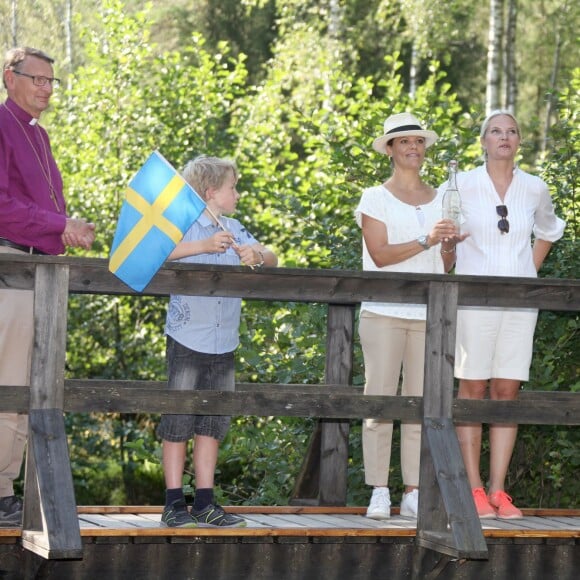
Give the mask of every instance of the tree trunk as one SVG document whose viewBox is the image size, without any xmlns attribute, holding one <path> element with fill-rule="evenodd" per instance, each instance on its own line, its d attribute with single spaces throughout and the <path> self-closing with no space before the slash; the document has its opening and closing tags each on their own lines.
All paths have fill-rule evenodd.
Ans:
<svg viewBox="0 0 580 580">
<path fill-rule="evenodd" d="M 68 72 L 67 83 L 69 90 L 71 87 L 70 85 L 72 72 L 74 71 L 73 54 L 73 37 L 72 30 L 73 0 L 66 0 L 65 5 L 65 16 L 64 21 L 66 49 L 66 61 Z"/>
<path fill-rule="evenodd" d="M 517 7 L 517 0 L 509 0 L 507 17 L 505 50 L 506 58 L 506 64 L 505 71 L 506 75 L 505 82 L 505 88 L 504 107 L 511 111 L 512 113 L 516 114 L 517 90 L 517 81 L 515 61 L 516 43 Z"/>
<path fill-rule="evenodd" d="M 14 47 L 18 46 L 17 37 L 17 10 L 18 4 L 17 0 L 12 0 L 11 7 L 11 28 L 12 46 Z"/>
<path fill-rule="evenodd" d="M 336 39 L 340 37 L 342 26 L 342 10 L 338 0 L 330 0 L 329 7 L 329 26 L 328 30 L 330 38 Z"/>
<path fill-rule="evenodd" d="M 560 64 L 560 59 L 563 41 L 563 36 L 561 32 L 562 23 L 566 21 L 566 17 L 568 13 L 569 2 L 565 2 L 561 12 L 563 16 L 558 22 L 556 33 L 556 38 L 554 50 L 552 70 L 550 77 L 550 84 L 548 92 L 545 123 L 544 126 L 544 135 L 542 143 L 542 151 L 546 151 L 548 136 L 551 124 L 551 119 L 555 103 L 555 99 L 554 95 L 557 89 L 557 81 Z"/>
<path fill-rule="evenodd" d="M 490 13 L 488 43 L 487 81 L 486 100 L 486 114 L 500 107 L 499 99 L 500 95 L 501 71 L 501 51 L 503 31 L 503 0 L 490 0 Z"/>
<path fill-rule="evenodd" d="M 415 41 L 413 41 L 412 45 L 410 65 L 409 76 L 409 93 L 411 97 L 414 97 L 418 84 L 418 79 L 420 64 L 420 59 L 419 52 Z"/>
</svg>

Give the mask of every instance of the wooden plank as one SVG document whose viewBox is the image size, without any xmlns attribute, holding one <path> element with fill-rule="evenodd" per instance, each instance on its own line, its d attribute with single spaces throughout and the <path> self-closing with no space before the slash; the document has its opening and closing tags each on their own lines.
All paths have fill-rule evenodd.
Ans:
<svg viewBox="0 0 580 580">
<path fill-rule="evenodd" d="M 28 549 L 45 558 L 77 558 L 82 556 L 82 546 L 76 508 L 63 415 L 59 409 L 31 409 L 29 416 L 29 451 L 32 455 L 38 487 L 42 527 L 36 528 L 34 519 L 26 508 L 27 496 L 26 494 L 23 526 L 23 545 Z M 27 483 L 33 480 L 27 479 Z"/>
<path fill-rule="evenodd" d="M 358 305 L 362 301 L 427 303 L 429 280 L 449 282 L 451 277 L 447 275 L 353 271 L 343 270 L 267 268 L 252 272 L 242 267 L 173 263 L 164 264 L 147 289 L 147 295 L 166 296 L 172 291 L 187 294 L 233 296 L 271 301 L 284 300 Z M 453 276 L 453 281 L 460 283 L 459 305 L 474 305 L 516 307 L 524 303 L 528 306 L 551 310 L 580 311 L 580 280 L 567 279 L 467 276 Z M 0 258 L 1 282 L 5 287 L 30 289 L 32 284 L 29 272 L 38 263 L 70 266 L 70 292 L 89 294 L 136 294 L 109 272 L 107 259 L 49 256 L 37 256 L 2 254 Z"/>
<path fill-rule="evenodd" d="M 456 537 L 452 533 L 424 530 L 417 533 L 417 543 L 419 547 L 426 548 L 454 558 L 483 559 L 487 559 L 488 553 L 486 544 L 483 542 L 484 549 L 478 550 L 471 547 L 464 549 L 465 544 L 457 541 Z"/>
<path fill-rule="evenodd" d="M 523 529 L 511 528 L 513 529 L 490 530 L 486 530 L 483 535 L 487 538 L 497 538 L 522 539 L 532 538 L 555 539 L 576 539 L 580 538 L 580 531 L 576 530 L 547 530 Z"/>
<path fill-rule="evenodd" d="M 82 530 L 91 530 L 102 529 L 102 527 L 91 522 L 87 521 L 82 518 L 79 518 L 79 526 L 82 534 Z"/>
<path fill-rule="evenodd" d="M 453 404 L 453 416 L 455 421 L 460 422 L 493 423 L 508 423 L 515 420 L 520 424 L 532 424 L 545 425 L 556 424 L 574 426 L 580 425 L 580 397 L 577 392 L 535 393 L 536 396 L 525 396 L 522 391 L 516 401 L 500 401 L 456 399 Z"/>
<path fill-rule="evenodd" d="M 193 408 L 202 405 L 205 412 L 217 413 L 222 405 L 223 411 L 232 415 L 243 414 L 244 408 L 251 408 L 251 414 L 264 415 L 308 416 L 308 409 L 314 404 L 319 417 L 346 415 L 351 418 L 366 416 L 387 419 L 420 420 L 422 411 L 422 399 L 418 397 L 371 397 L 362 395 L 360 388 L 346 387 L 338 385 L 284 385 L 268 384 L 252 386 L 244 383 L 238 384 L 236 393 L 218 395 L 204 403 L 203 399 L 189 401 L 181 393 L 167 393 L 166 382 L 141 381 L 66 380 L 65 384 L 66 390 L 66 410 L 73 412 L 108 411 L 113 412 L 154 412 L 160 409 L 164 412 L 174 412 L 188 405 Z M 509 422 L 516 416 L 520 424 L 554 424 L 575 425 L 580 424 L 580 397 L 577 393 L 561 392 L 521 391 L 518 401 L 502 401 L 453 399 L 452 405 L 454 421 Z M 21 388 L 22 394 L 14 393 L 15 389 L 6 387 L 7 396 L 25 401 L 26 391 Z M 332 401 L 326 406 L 316 405 L 322 399 Z"/>
<path fill-rule="evenodd" d="M 224 532 L 229 536 L 265 536 L 282 537 L 286 532 L 295 537 L 307 537 L 317 535 L 330 536 L 391 538 L 396 536 L 406 537 L 415 535 L 415 520 L 397 515 L 383 521 L 375 521 L 353 511 L 361 512 L 365 508 L 336 508 L 332 511 L 319 508 L 304 508 L 302 513 L 298 512 L 291 506 L 229 506 L 226 511 L 241 513 L 248 523 L 248 527 L 231 529 L 215 528 L 198 528 L 191 530 L 183 530 L 161 527 L 159 521 L 162 506 L 102 506 L 102 513 L 95 512 L 100 506 L 84 506 L 79 509 L 78 517 L 82 527 L 82 536 L 87 539 L 92 534 L 96 537 L 120 537 L 125 534 L 131 537 L 158 537 L 179 535 L 183 531 L 189 536 L 193 535 L 218 538 Z M 559 540 L 580 538 L 580 526 L 575 515 L 566 518 L 559 515 L 552 518 L 548 516 L 532 516 L 519 520 L 482 520 L 485 538 L 541 538 Z M 20 536 L 21 531 L 17 528 L 0 531 L 0 537 L 4 534 L 8 537 Z M 572 522 L 564 526 L 560 520 Z M 146 509 L 141 514 L 140 509 Z"/>
<path fill-rule="evenodd" d="M 454 379 L 453 375 L 456 319 L 458 292 L 458 284 L 440 284 L 432 282 L 430 286 L 426 328 L 425 363 L 425 370 L 423 404 L 423 417 L 444 418 L 451 417 Z"/>
<path fill-rule="evenodd" d="M 284 528 L 295 527 L 304 528 L 308 527 L 307 522 L 300 519 L 287 519 L 288 515 L 268 515 L 264 514 L 254 515 L 248 515 L 244 514 L 244 517 L 261 525 L 276 528 Z"/>
<path fill-rule="evenodd" d="M 317 417 L 340 418 L 347 414 L 350 418 L 359 418 L 358 413 L 388 419 L 421 420 L 422 398 L 403 396 L 371 398 L 360 394 L 360 389 L 351 387 L 347 393 L 345 388 L 316 385 L 255 385 L 255 389 L 247 388 L 242 384 L 235 393 L 214 396 L 210 399 L 194 398 L 190 400 L 178 393 L 168 393 L 164 382 L 142 381 L 147 386 L 140 387 L 138 381 L 69 380 L 65 380 L 65 410 L 71 412 L 156 412 L 161 409 L 165 412 L 182 409 L 184 405 L 193 407 L 202 406 L 210 415 L 219 412 L 234 415 L 252 414 L 260 416 L 310 416 L 312 405 L 316 406 Z M 519 424 L 559 424 L 571 426 L 580 425 L 580 396 L 575 392 L 544 392 L 521 391 L 517 401 L 503 401 L 454 399 L 452 405 L 453 417 L 455 422 L 512 422 L 516 417 Z M 29 407 L 29 389 L 0 386 L 1 411 L 26 413 Z M 326 399 L 328 404 L 318 404 Z"/>
<path fill-rule="evenodd" d="M 27 452 L 25 456 L 24 498 L 23 505 L 23 529 L 42 530 L 43 528 L 39 485 L 37 476 L 35 456 L 33 448 L 34 441 L 29 435 L 27 445 Z"/>
<path fill-rule="evenodd" d="M 283 519 L 287 522 L 287 526 L 294 524 L 314 529 L 337 529 L 336 521 L 327 518 L 332 518 L 332 516 L 318 515 L 311 515 L 307 516 L 303 515 L 298 516 L 290 515 L 286 515 Z"/>
<path fill-rule="evenodd" d="M 467 480 L 454 425 L 450 419 L 432 419 L 426 418 L 423 433 L 428 439 L 439 488 L 443 499 L 451 533 L 454 542 L 453 547 L 457 550 L 456 557 L 467 557 L 480 558 L 486 553 L 487 549 L 481 530 L 481 525 L 473 501 L 471 490 Z M 446 538 L 446 534 L 436 535 L 440 540 Z M 452 549 L 443 553 L 453 555 Z M 434 536 L 429 536 L 429 544 Z"/>
<path fill-rule="evenodd" d="M 356 517 L 361 516 L 364 521 L 375 521 L 362 516 L 366 515 L 366 506 L 266 506 L 242 505 L 240 506 L 225 506 L 226 511 L 238 514 L 269 514 L 273 515 L 296 514 L 310 515 L 315 514 L 326 514 L 338 516 L 351 515 Z M 78 506 L 77 510 L 79 514 L 151 514 L 160 516 L 164 507 L 160 505 L 137 505 L 133 506 L 121 505 L 92 505 L 90 506 Z M 532 516 L 551 519 L 555 521 L 562 520 L 571 522 L 580 529 L 580 509 L 548 508 L 523 508 L 524 519 Z M 491 524 L 504 522 L 516 524 L 518 520 L 489 519 L 481 521 Z M 400 516 L 398 507 L 393 507 L 391 520 L 396 519 L 413 519 Z"/>
<path fill-rule="evenodd" d="M 263 515 L 257 518 L 248 515 L 244 515 L 244 520 L 245 518 L 247 528 L 263 528 L 261 529 L 272 527 L 262 520 Z"/>
<path fill-rule="evenodd" d="M 359 395 L 331 394 L 280 391 L 274 390 L 270 392 L 199 392 L 175 393 L 139 388 L 127 390 L 89 387 L 85 388 L 67 387 L 67 401 L 66 410 L 73 412 L 89 412 L 93 411 L 130 413 L 137 412 L 153 412 L 174 413 L 179 412 L 225 415 L 237 415 L 322 417 L 335 419 L 368 417 L 398 417 L 404 420 L 418 420 L 421 405 L 420 398 L 386 397 L 375 397 Z"/>
<path fill-rule="evenodd" d="M 31 363 L 29 427 L 27 471 L 25 483 L 22 544 L 28 549 L 45 558 L 78 558 L 82 553 L 82 548 L 62 409 L 64 404 L 64 368 L 66 349 L 67 312 L 69 271 L 68 266 L 39 263 L 35 271 L 34 308 L 34 346 Z"/>
<path fill-rule="evenodd" d="M 359 516 L 345 515 L 340 515 L 339 518 L 345 521 L 345 525 L 347 528 L 349 523 L 354 524 L 352 523 L 361 524 L 352 527 L 367 529 L 375 529 L 379 530 L 384 529 L 391 529 L 396 530 L 400 529 L 407 530 L 416 530 L 416 518 L 413 518 L 394 516 L 387 520 L 372 520 L 374 519 Z"/>
<path fill-rule="evenodd" d="M 569 527 L 577 529 L 580 529 L 580 517 L 572 517 L 556 516 L 549 518 L 553 521 L 560 523 L 567 528 Z"/>
<path fill-rule="evenodd" d="M 320 453 L 319 495 L 320 505 L 345 505 L 347 494 L 347 476 L 349 449 L 348 440 L 350 425 L 347 420 L 340 421 L 325 421 L 321 422 Z M 325 376 L 325 382 L 347 385 L 352 383 L 352 366 L 354 331 L 354 306 L 329 304 L 327 318 L 327 330 Z"/>
<path fill-rule="evenodd" d="M 562 529 L 562 525 L 560 523 L 548 518 L 543 518 L 532 516 L 517 520 L 518 527 L 539 530 L 558 530 Z M 515 523 L 515 520 L 507 520 L 508 523 L 513 522 Z"/>
<path fill-rule="evenodd" d="M 147 288 L 147 295 L 166 296 L 172 291 L 184 294 L 238 296 L 249 299 L 303 301 L 349 304 L 357 304 L 361 301 L 427 303 L 427 285 L 429 280 L 449 281 L 450 275 L 433 275 L 406 273 L 368 272 L 341 270 L 270 268 L 253 271 L 241 267 L 186 264 L 171 262 L 164 265 Z M 577 280 L 538 278 L 454 276 L 454 281 L 461 282 L 460 304 L 514 307 L 525 303 L 532 307 L 559 310 L 580 310 L 580 285 Z M 51 261 L 71 264 L 70 291 L 81 293 L 112 294 L 135 294 L 108 271 L 108 259 L 58 258 L 51 257 Z"/>
<path fill-rule="evenodd" d="M 0 289 L 34 290 L 36 264 L 39 259 L 36 255 L 34 258 L 23 255 L 19 257 L 25 257 L 25 260 L 16 260 L 8 258 L 11 256 L 19 256 L 16 254 L 1 254 L 0 259 Z"/>
<path fill-rule="evenodd" d="M 128 528 L 138 528 L 143 526 L 137 526 L 132 522 L 128 522 L 123 520 L 119 520 L 110 515 L 90 514 L 83 514 L 78 518 L 81 520 L 105 530 L 125 530 Z M 155 526 L 154 522 L 151 522 L 151 527 Z M 130 515 L 126 513 L 127 517 Z"/>
<path fill-rule="evenodd" d="M 127 526 L 131 525 L 137 527 L 150 528 L 153 522 L 154 523 L 158 526 L 160 525 L 160 518 L 155 523 L 152 519 L 143 516 L 139 514 L 109 514 L 107 517 L 111 520 L 120 523 L 124 524 Z"/>
<path fill-rule="evenodd" d="M 224 506 L 225 510 L 232 513 L 241 514 L 324 514 L 363 514 L 367 511 L 365 507 L 353 506 L 262 506 L 245 505 L 247 506 Z M 163 506 L 159 505 L 138 505 L 134 506 L 116 505 L 96 505 L 92 506 L 78 506 L 78 514 L 90 513 L 103 514 L 119 513 L 152 514 L 161 514 L 163 510 Z"/>
<path fill-rule="evenodd" d="M 421 445 L 419 510 L 417 522 L 418 538 L 423 537 L 423 532 L 439 532 L 446 535 L 447 519 L 443 494 L 449 490 L 442 490 L 439 485 L 438 466 L 435 462 L 435 451 L 428 433 L 432 424 L 427 418 L 436 417 L 442 419 L 451 418 L 451 410 L 453 386 L 453 350 L 458 291 L 456 284 L 446 287 L 432 283 L 427 309 L 422 432 Z M 422 550 L 417 550 L 414 560 L 414 567 L 423 567 L 429 558 L 424 555 Z M 431 549 L 431 543 L 423 547 Z"/>
<path fill-rule="evenodd" d="M 34 346 L 31 363 L 30 392 L 30 405 L 32 409 L 63 409 L 64 403 L 64 373 L 66 349 L 67 316 L 68 294 L 68 266 L 52 266 L 45 264 L 38 264 L 36 271 L 34 298 Z"/>
</svg>

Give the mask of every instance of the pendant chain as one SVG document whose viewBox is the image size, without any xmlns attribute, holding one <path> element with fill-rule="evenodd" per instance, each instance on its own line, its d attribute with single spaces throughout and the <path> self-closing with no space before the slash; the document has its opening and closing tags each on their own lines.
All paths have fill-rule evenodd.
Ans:
<svg viewBox="0 0 580 580">
<path fill-rule="evenodd" d="M 22 124 L 13 112 L 3 103 L 4 108 L 10 113 L 19 126 L 33 151 L 42 172 L 48 184 L 50 196 L 58 212 L 62 213 L 56 196 L 56 192 L 52 182 L 50 167 L 48 156 L 48 149 L 41 132 L 39 130 L 38 134 L 43 150 L 46 166 L 43 164 L 41 159 L 37 150 Z"/>
</svg>

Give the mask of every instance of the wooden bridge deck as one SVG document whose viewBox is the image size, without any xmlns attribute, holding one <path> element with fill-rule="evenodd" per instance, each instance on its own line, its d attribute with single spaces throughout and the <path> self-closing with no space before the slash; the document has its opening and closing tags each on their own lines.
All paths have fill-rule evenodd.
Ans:
<svg viewBox="0 0 580 580">
<path fill-rule="evenodd" d="M 416 519 L 399 515 L 394 508 L 391 519 L 380 522 L 364 517 L 365 508 L 285 507 L 232 507 L 227 510 L 246 518 L 247 528 L 230 529 L 200 528 L 188 530 L 170 530 L 160 525 L 161 507 L 136 507 L 122 506 L 118 507 L 87 507 L 78 509 L 82 536 L 115 535 L 133 531 L 132 535 L 171 535 L 218 536 L 222 535 L 251 536 L 414 536 L 416 531 Z M 515 536 L 580 537 L 580 510 L 543 510 L 527 509 L 523 520 L 487 520 L 482 522 L 485 537 Z"/>
<path fill-rule="evenodd" d="M 110 580 L 139 580 L 156 579 L 203 580 L 210 577 L 220 580 L 364 580 L 371 578 L 411 579 L 417 521 L 400 515 L 395 507 L 390 520 L 376 521 L 364 517 L 365 507 L 230 507 L 229 511 L 243 516 L 247 522 L 247 528 L 214 528 L 170 529 L 160 526 L 161 506 L 93 506 L 77 508 L 83 546 L 83 558 L 79 560 L 45 560 L 22 548 L 19 528 L 0 528 L 0 578 L 14 580 L 72 580 L 102 578 Z M 489 552 L 489 560 L 449 560 L 437 578 L 448 580 L 510 579 L 543 580 L 550 577 L 560 580 L 574 580 L 580 566 L 580 510 L 555 510 L 525 509 L 522 520 L 485 520 L 482 525 Z"/>
<path fill-rule="evenodd" d="M 82 538 L 114 536 L 160 536 L 207 537 L 234 536 L 238 537 L 279 536 L 307 537 L 320 536 L 354 536 L 367 537 L 402 536 L 413 537 L 416 533 L 416 519 L 399 515 L 397 508 L 393 508 L 390 520 L 377 521 L 364 517 L 364 507 L 303 507 L 299 506 L 267 507 L 249 506 L 227 507 L 228 511 L 244 517 L 247 523 L 246 528 L 220 528 L 169 529 L 160 524 L 161 506 L 82 506 L 77 509 Z M 523 509 L 524 518 L 519 520 L 507 520 L 493 519 L 481 521 L 485 538 L 513 537 L 580 538 L 580 510 L 546 509 Z M 21 532 L 19 528 L 0 527 L 0 538 L 20 537 Z"/>
</svg>

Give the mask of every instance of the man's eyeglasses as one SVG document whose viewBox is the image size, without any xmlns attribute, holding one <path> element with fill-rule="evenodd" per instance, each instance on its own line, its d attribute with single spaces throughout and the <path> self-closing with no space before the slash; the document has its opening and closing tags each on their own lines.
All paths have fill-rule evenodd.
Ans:
<svg viewBox="0 0 580 580">
<path fill-rule="evenodd" d="M 11 71 L 17 75 L 26 77 L 32 79 L 33 84 L 36 86 L 43 87 L 50 83 L 52 87 L 56 88 L 61 84 L 61 80 L 57 78 L 52 78 L 44 76 L 32 75 L 22 72 L 15 70 Z"/>
<path fill-rule="evenodd" d="M 497 213 L 501 218 L 498 222 L 498 227 L 502 235 L 508 233 L 510 228 L 508 220 L 507 221 L 508 211 L 507 206 L 503 205 L 499 205 L 495 207 Z"/>
</svg>

